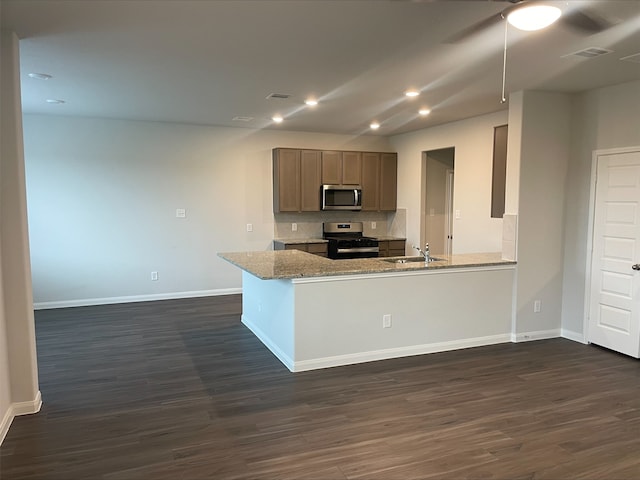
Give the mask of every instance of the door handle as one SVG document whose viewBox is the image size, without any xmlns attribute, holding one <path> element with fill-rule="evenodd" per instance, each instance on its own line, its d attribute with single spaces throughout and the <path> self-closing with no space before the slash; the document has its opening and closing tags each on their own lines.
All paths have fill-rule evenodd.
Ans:
<svg viewBox="0 0 640 480">
<path fill-rule="evenodd" d="M 634 264 L 632 267 L 633 270 L 640 270 L 640 264 Z"/>
</svg>

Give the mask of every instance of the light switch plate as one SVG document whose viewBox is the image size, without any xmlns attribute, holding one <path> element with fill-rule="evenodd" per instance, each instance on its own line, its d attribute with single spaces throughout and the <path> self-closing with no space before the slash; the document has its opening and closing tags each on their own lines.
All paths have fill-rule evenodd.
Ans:
<svg viewBox="0 0 640 480">
<path fill-rule="evenodd" d="M 185 218 L 186 216 L 186 210 L 181 208 L 177 208 L 179 209 L 176 209 L 176 217 L 179 218 Z"/>
</svg>

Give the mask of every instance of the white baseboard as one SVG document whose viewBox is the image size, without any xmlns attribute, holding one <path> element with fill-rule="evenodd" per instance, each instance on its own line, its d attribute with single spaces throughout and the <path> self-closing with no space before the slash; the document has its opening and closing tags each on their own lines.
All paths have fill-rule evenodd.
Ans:
<svg viewBox="0 0 640 480">
<path fill-rule="evenodd" d="M 0 423 L 0 444 L 1 446 L 8 432 L 13 420 L 15 416 L 13 412 L 12 406 L 11 404 L 6 411 Z"/>
<path fill-rule="evenodd" d="M 288 367 L 291 371 L 299 372 L 324 368 L 347 365 L 396 358 L 442 352 L 510 342 L 510 334 L 497 335 L 452 341 L 418 345 L 350 354 L 300 361 L 294 362 L 293 369 Z"/>
<path fill-rule="evenodd" d="M 151 301 L 215 296 L 238 294 L 242 294 L 242 288 L 229 288 L 225 289 L 221 289 L 197 291 L 173 292 L 158 294 L 137 295 L 129 296 L 111 297 L 69 300 L 60 301 L 40 302 L 34 303 L 35 310 L 100 305 L 140 302 Z"/>
<path fill-rule="evenodd" d="M 564 338 L 580 343 L 584 344 L 588 344 L 583 333 L 580 333 L 573 331 L 565 329 L 561 329 L 561 336 Z"/>
<path fill-rule="evenodd" d="M 511 333 L 511 341 L 515 343 L 540 340 L 553 338 L 557 338 L 561 336 L 561 329 L 551 329 L 553 330 L 548 330 L 528 332 L 518 333 L 517 334 Z"/>
<path fill-rule="evenodd" d="M 295 367 L 294 365 L 294 361 L 274 343 L 270 339 L 259 327 L 249 320 L 245 315 L 241 315 L 241 321 L 272 353 L 284 364 L 286 368 L 293 372 Z"/>
<path fill-rule="evenodd" d="M 42 405 L 41 392 L 38 391 L 34 400 L 25 402 L 15 402 L 10 405 L 0 423 L 0 445 L 2 444 L 15 417 L 20 415 L 33 414 L 39 412 Z"/>
<path fill-rule="evenodd" d="M 373 361 L 441 352 L 509 342 L 511 338 L 509 334 L 505 334 L 465 339 L 461 340 L 418 345 L 349 354 L 299 361 L 295 361 L 278 347 L 263 331 L 243 315 L 241 322 L 254 333 L 258 338 L 284 365 L 288 369 L 293 372 L 299 372 L 368 362 Z"/>
</svg>

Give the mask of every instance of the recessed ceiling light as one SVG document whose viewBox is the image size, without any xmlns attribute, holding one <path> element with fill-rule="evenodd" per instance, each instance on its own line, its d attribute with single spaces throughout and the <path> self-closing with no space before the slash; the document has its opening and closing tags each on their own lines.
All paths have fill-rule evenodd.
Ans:
<svg viewBox="0 0 640 480">
<path fill-rule="evenodd" d="M 59 99 L 47 99 L 46 102 L 50 104 L 62 104 L 67 103 L 63 100 Z"/>
<path fill-rule="evenodd" d="M 374 122 L 370 124 L 370 128 L 373 130 L 377 130 L 380 126 L 380 124 L 376 122 Z"/>
<path fill-rule="evenodd" d="M 281 123 L 283 121 L 283 117 L 279 115 L 276 115 L 272 117 L 272 120 L 276 123 Z"/>
<path fill-rule="evenodd" d="M 309 106 L 316 106 L 318 103 L 318 101 L 314 99 L 310 98 L 310 99 L 305 100 L 305 104 Z"/>
<path fill-rule="evenodd" d="M 52 76 L 48 74 L 44 73 L 28 73 L 28 77 L 36 79 L 44 80 L 48 80 L 52 78 Z"/>
<path fill-rule="evenodd" d="M 405 96 L 410 97 L 417 97 L 419 94 L 419 92 L 415 90 L 409 90 L 405 92 Z"/>
<path fill-rule="evenodd" d="M 561 15 L 561 10 L 557 7 L 546 5 L 527 5 L 516 9 L 507 15 L 507 19 L 509 23 L 520 30 L 533 31 L 542 29 L 554 23 Z"/>
<path fill-rule="evenodd" d="M 418 113 L 422 116 L 426 116 L 430 114 L 431 111 L 429 109 L 423 108 L 424 109 L 420 109 Z"/>
</svg>

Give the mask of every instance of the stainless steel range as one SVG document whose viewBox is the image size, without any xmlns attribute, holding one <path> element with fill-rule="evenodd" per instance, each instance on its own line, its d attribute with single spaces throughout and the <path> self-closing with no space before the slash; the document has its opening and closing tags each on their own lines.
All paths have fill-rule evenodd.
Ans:
<svg viewBox="0 0 640 480">
<path fill-rule="evenodd" d="M 379 248 L 377 239 L 363 236 L 363 222 L 349 222 L 345 223 L 333 222 L 323 223 L 323 236 L 328 242 L 328 257 L 332 259 L 344 259 L 363 258 L 378 257 L 379 252 Z"/>
</svg>

